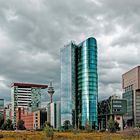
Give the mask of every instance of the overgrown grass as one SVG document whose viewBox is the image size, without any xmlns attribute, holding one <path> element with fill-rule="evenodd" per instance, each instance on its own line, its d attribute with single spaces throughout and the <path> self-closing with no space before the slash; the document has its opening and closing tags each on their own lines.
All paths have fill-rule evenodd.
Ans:
<svg viewBox="0 0 140 140">
<path fill-rule="evenodd" d="M 77 132 L 79 133 L 67 132 L 56 132 L 55 131 L 53 140 L 140 140 L 140 138 L 136 136 L 132 136 L 132 135 L 130 136 L 129 134 L 125 135 L 121 133 L 122 134 L 112 133 L 101 133 L 97 132 L 89 133 L 85 133 Z M 3 138 L 0 138 L 0 140 L 50 140 L 50 139 L 45 137 L 43 132 L 0 132 L 0 135 L 3 135 Z"/>
</svg>

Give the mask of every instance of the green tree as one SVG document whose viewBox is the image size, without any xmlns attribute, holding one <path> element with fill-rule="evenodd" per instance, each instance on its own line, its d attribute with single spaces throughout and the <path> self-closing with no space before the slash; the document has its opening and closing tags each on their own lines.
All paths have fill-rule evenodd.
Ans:
<svg viewBox="0 0 140 140">
<path fill-rule="evenodd" d="M 116 120 L 115 123 L 115 127 L 118 132 L 120 129 L 119 124 Z"/>
<path fill-rule="evenodd" d="M 108 128 L 109 132 L 111 132 L 112 133 L 118 131 L 116 130 L 120 130 L 119 125 L 119 123 L 118 122 L 113 120 L 112 118 L 112 116 L 108 122 Z"/>
<path fill-rule="evenodd" d="M 23 120 L 19 120 L 17 124 L 17 129 L 20 130 L 25 130 L 26 129 L 24 125 L 24 121 Z"/>
<path fill-rule="evenodd" d="M 71 127 L 70 121 L 69 120 L 65 120 L 63 124 L 64 131 L 65 130 L 69 130 Z"/>
<path fill-rule="evenodd" d="M 6 119 L 6 123 L 5 121 L 1 128 L 3 129 L 1 130 L 13 130 L 13 127 L 12 120 L 8 119 L 7 121 Z"/>
<path fill-rule="evenodd" d="M 88 132 L 92 131 L 92 127 L 88 120 L 87 119 L 85 126 L 85 130 Z"/>
<path fill-rule="evenodd" d="M 50 127 L 52 127 L 50 123 L 51 122 L 47 122 L 47 121 L 43 124 L 42 128 L 44 129 L 46 126 L 47 125 Z"/>
<path fill-rule="evenodd" d="M 50 125 L 49 126 L 46 122 L 46 125 L 43 130 L 44 131 L 45 137 L 50 138 L 52 140 L 53 140 L 53 134 L 54 136 L 53 129 Z"/>
<path fill-rule="evenodd" d="M 0 128 L 2 128 L 2 126 L 4 123 L 4 119 L 0 114 Z"/>
</svg>

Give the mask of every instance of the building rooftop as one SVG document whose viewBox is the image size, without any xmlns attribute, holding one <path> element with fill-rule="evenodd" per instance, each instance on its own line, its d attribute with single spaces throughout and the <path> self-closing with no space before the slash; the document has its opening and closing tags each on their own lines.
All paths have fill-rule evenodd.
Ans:
<svg viewBox="0 0 140 140">
<path fill-rule="evenodd" d="M 136 69 L 140 69 L 140 66 L 137 66 L 129 70 L 123 74 L 122 75 L 122 76 L 125 75 L 130 72 Z"/>
<path fill-rule="evenodd" d="M 10 86 L 13 87 L 13 86 L 26 87 L 36 87 L 44 89 L 49 87 L 48 86 L 48 85 L 39 84 L 35 84 L 25 83 L 14 83 Z"/>
</svg>

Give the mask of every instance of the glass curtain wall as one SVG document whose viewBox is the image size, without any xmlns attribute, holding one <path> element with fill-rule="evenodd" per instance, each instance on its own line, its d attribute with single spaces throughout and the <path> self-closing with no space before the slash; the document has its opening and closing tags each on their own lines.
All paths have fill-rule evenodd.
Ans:
<svg viewBox="0 0 140 140">
<path fill-rule="evenodd" d="M 75 119 L 74 120 L 75 116 L 75 50 L 75 46 L 72 42 L 66 46 L 62 49 L 61 50 L 61 126 L 63 126 L 64 122 L 64 121 L 69 120 L 71 125 L 74 125 Z"/>
<path fill-rule="evenodd" d="M 78 64 L 76 69 L 77 73 L 77 96 L 76 103 L 77 109 L 77 122 L 78 127 L 84 128 L 86 125 L 87 124 L 88 124 L 93 127 L 97 126 L 97 104 L 98 88 L 98 84 L 97 65 L 97 49 L 96 40 L 93 38 L 88 38 L 88 39 L 78 45 L 79 46 L 76 51 L 77 55 L 77 64 Z"/>
</svg>

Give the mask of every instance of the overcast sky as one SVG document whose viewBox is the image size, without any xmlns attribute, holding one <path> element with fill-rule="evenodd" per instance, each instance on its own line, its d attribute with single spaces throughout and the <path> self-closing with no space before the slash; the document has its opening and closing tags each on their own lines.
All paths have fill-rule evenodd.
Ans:
<svg viewBox="0 0 140 140">
<path fill-rule="evenodd" d="M 123 73 L 140 64 L 140 0 L 0 0 L 0 98 L 5 98 L 6 102 L 10 101 L 10 84 L 13 82 L 40 83 L 47 84 L 50 80 L 54 82 L 55 91 L 54 100 L 60 100 L 60 48 L 61 48 L 72 40 L 74 40 L 78 43 L 86 39 L 87 37 L 92 36 L 97 39 L 98 47 L 98 62 L 99 84 L 99 98 L 105 98 L 114 94 L 121 95 L 122 91 L 121 86 L 121 76 Z M 43 91 L 44 102 L 48 100 L 47 91 Z"/>
</svg>

